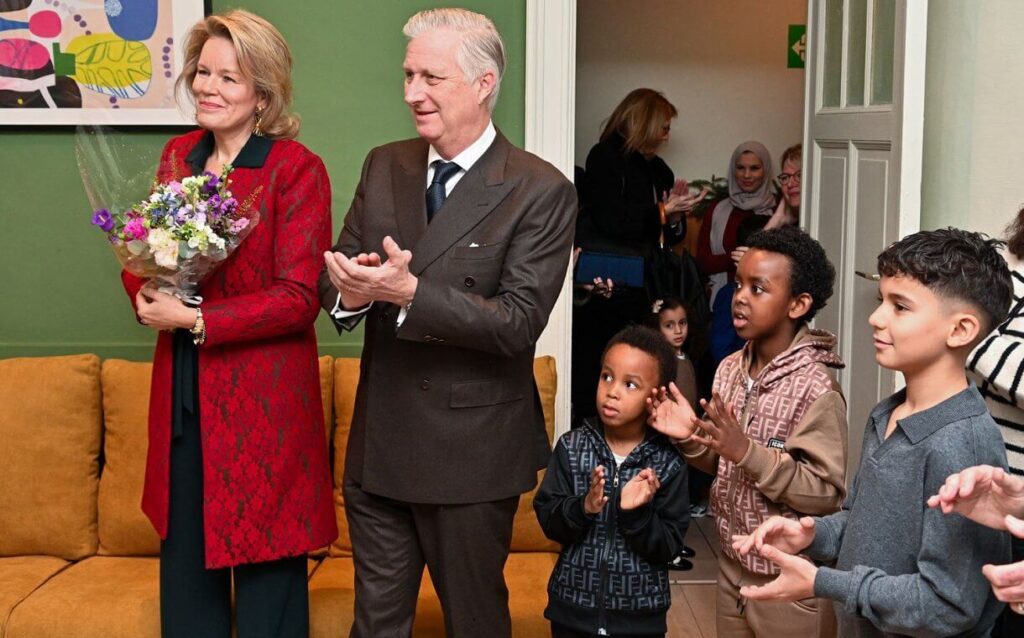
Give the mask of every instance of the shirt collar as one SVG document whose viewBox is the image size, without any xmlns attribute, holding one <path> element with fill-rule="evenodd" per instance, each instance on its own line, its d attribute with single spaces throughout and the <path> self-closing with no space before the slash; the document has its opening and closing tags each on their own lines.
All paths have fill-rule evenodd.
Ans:
<svg viewBox="0 0 1024 638">
<path fill-rule="evenodd" d="M 471 144 L 459 154 L 450 160 L 454 162 L 464 171 L 468 171 L 483 155 L 492 144 L 496 138 L 496 130 L 492 121 L 489 120 L 488 125 L 480 136 Z M 446 161 L 435 148 L 431 145 L 428 153 L 427 164 L 428 168 L 437 160 Z"/>
<path fill-rule="evenodd" d="M 254 134 L 250 136 L 241 150 L 231 164 L 235 168 L 262 168 L 274 144 L 273 139 Z M 212 154 L 214 149 L 214 138 L 212 132 L 207 131 L 186 157 L 186 161 L 190 164 L 195 175 L 201 174 L 204 169 L 206 162 Z"/>
<path fill-rule="evenodd" d="M 975 384 L 971 381 L 968 387 L 927 410 L 920 411 L 897 421 L 897 425 L 905 434 L 912 444 L 916 444 L 947 425 L 965 419 L 981 415 L 987 412 L 987 407 Z M 870 420 L 880 439 L 884 439 L 884 435 L 891 413 L 906 400 L 906 389 L 904 388 L 880 403 L 871 413 Z"/>
</svg>

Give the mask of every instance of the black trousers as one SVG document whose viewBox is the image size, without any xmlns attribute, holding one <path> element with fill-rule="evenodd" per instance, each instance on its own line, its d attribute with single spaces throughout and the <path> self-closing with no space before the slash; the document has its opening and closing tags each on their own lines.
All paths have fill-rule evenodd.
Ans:
<svg viewBox="0 0 1024 638">
<path fill-rule="evenodd" d="M 461 505 L 427 505 L 406 503 L 364 492 L 359 484 L 346 477 L 343 488 L 346 514 L 353 546 L 355 570 L 355 620 L 350 636 L 354 638 L 410 637 L 423 568 L 426 564 L 441 603 L 447 636 L 459 638 L 510 638 L 511 619 L 508 607 L 508 592 L 503 572 L 511 540 L 514 516 L 519 500 L 518 496 L 498 501 Z"/>
<path fill-rule="evenodd" d="M 161 544 L 160 580 L 161 628 L 163 638 L 231 638 L 231 596 L 233 572 L 239 638 L 306 638 L 309 634 L 306 556 L 301 556 L 222 569 L 206 569 L 203 518 L 203 466 L 198 410 L 195 405 L 186 405 L 174 412 L 176 434 L 171 444 L 168 536 Z M 195 356 L 176 344 L 175 365 L 182 374 L 176 376 L 174 402 L 181 402 L 180 383 L 192 384 L 192 397 L 197 397 Z"/>
</svg>

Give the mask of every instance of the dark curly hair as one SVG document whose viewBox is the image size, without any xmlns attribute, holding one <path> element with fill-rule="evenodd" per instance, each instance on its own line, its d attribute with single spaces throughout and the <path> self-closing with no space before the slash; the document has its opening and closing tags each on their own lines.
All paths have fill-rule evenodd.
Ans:
<svg viewBox="0 0 1024 638">
<path fill-rule="evenodd" d="M 755 232 L 749 239 L 747 244 L 749 248 L 772 252 L 786 256 L 790 264 L 790 293 L 793 298 L 806 293 L 812 298 L 811 307 L 801 319 L 806 322 L 812 320 L 819 310 L 824 307 L 832 294 L 835 277 L 835 270 L 828 258 L 823 247 L 805 232 L 794 226 L 780 228 Z"/>
<path fill-rule="evenodd" d="M 659 373 L 658 385 L 663 386 L 675 380 L 677 367 L 676 358 L 673 348 L 660 333 L 651 328 L 639 325 L 630 325 L 620 331 L 609 340 L 602 354 L 602 363 L 609 350 L 615 345 L 624 344 L 641 351 L 651 356 L 657 361 Z"/>
<path fill-rule="evenodd" d="M 982 336 L 1003 322 L 1007 315 L 1012 299 L 1012 283 L 1007 263 L 997 250 L 1004 243 L 983 234 L 950 227 L 943 229 L 914 233 L 892 244 L 878 256 L 877 266 L 879 274 L 886 277 L 901 276 L 911 277 L 941 296 L 967 302 L 982 314 Z"/>
<path fill-rule="evenodd" d="M 1007 247 L 1010 253 L 1019 259 L 1024 259 L 1024 205 L 1019 209 L 1014 221 L 1006 228 L 1007 240 Z"/>
</svg>

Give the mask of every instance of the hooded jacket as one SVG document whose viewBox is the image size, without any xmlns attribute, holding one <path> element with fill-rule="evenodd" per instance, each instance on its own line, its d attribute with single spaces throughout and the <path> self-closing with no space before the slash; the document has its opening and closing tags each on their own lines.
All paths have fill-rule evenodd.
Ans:
<svg viewBox="0 0 1024 638">
<path fill-rule="evenodd" d="M 534 508 L 545 535 L 564 546 L 548 584 L 549 603 L 544 615 L 549 620 L 588 634 L 599 634 L 602 629 L 611 635 L 666 632 L 665 616 L 671 600 L 667 563 L 680 552 L 690 519 L 686 465 L 666 437 L 651 430 L 618 468 L 598 422 L 585 420 L 582 426 L 563 435 L 556 445 L 544 479 L 534 499 Z M 647 466 L 654 470 L 662 484 L 651 502 L 633 510 L 618 509 L 621 487 Z M 591 471 L 600 464 L 606 468 L 605 494 L 609 500 L 599 514 L 587 514 L 582 504 L 590 487 Z"/>
<path fill-rule="evenodd" d="M 761 575 L 778 575 L 778 567 L 753 552 L 742 558 L 732 550 L 732 535 L 748 535 L 770 516 L 779 515 L 796 520 L 803 515 L 826 515 L 838 510 L 845 496 L 845 477 L 848 443 L 845 398 L 829 370 L 845 366 L 834 350 L 836 339 L 830 332 L 803 327 L 788 348 L 768 363 L 752 381 L 748 377 L 752 355 L 751 343 L 722 361 L 715 375 L 713 389 L 732 407 L 748 439 L 747 454 L 736 464 L 691 440 L 677 443 L 688 463 L 717 476 L 710 493 L 723 553 L 742 564 L 745 569 Z"/>
</svg>

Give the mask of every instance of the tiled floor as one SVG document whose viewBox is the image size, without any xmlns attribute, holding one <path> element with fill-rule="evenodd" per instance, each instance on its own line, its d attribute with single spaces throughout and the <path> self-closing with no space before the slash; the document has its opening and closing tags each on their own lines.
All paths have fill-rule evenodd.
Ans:
<svg viewBox="0 0 1024 638">
<path fill-rule="evenodd" d="M 713 519 L 709 516 L 694 520 L 687 535 L 687 544 L 697 552 L 692 560 L 695 569 L 684 572 L 669 572 L 672 583 L 672 604 L 667 617 L 669 638 L 715 638 L 715 596 L 716 588 L 718 541 Z"/>
</svg>

